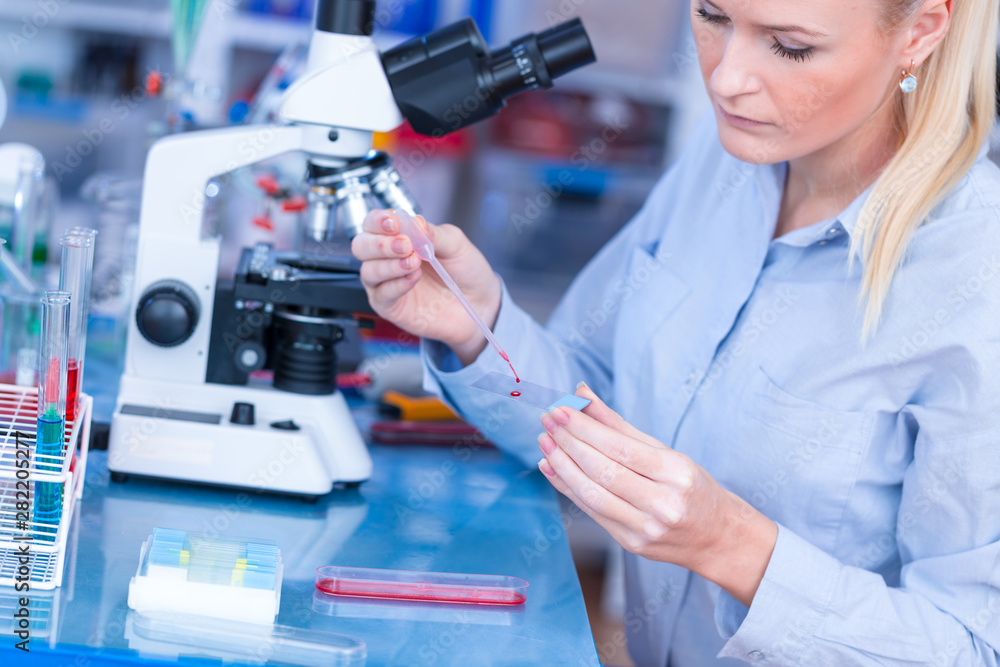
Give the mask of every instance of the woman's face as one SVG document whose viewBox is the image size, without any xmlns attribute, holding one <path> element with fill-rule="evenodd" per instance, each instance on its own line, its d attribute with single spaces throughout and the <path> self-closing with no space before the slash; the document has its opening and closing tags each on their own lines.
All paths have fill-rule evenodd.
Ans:
<svg viewBox="0 0 1000 667">
<path fill-rule="evenodd" d="M 877 2 L 833 0 L 691 0 L 692 20 L 702 73 L 716 114 L 722 144 L 733 156 L 753 163 L 775 163 L 809 155 L 841 140 L 868 123 L 889 123 L 892 105 L 884 104 L 902 72 L 898 62 L 902 44 L 899 37 L 878 33 Z"/>
</svg>

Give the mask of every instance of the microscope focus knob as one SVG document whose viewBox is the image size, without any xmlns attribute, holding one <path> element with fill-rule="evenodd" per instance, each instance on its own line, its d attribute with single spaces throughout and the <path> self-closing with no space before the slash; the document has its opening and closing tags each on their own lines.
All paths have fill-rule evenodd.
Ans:
<svg viewBox="0 0 1000 667">
<path fill-rule="evenodd" d="M 200 314 L 200 302 L 194 291 L 184 283 L 173 280 L 164 280 L 153 284 L 146 289 L 139 301 L 136 313 L 136 321 L 139 331 L 146 340 L 155 345 L 162 347 L 172 347 L 182 344 L 190 338 L 196 327 Z"/>
</svg>

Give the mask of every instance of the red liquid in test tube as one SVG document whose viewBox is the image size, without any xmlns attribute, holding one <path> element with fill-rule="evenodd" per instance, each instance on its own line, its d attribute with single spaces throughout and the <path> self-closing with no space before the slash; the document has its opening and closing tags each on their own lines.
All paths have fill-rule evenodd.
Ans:
<svg viewBox="0 0 1000 667">
<path fill-rule="evenodd" d="M 79 365 L 76 359 L 69 359 L 68 364 L 66 416 L 66 421 L 67 425 L 75 423 L 79 386 Z"/>
<path fill-rule="evenodd" d="M 501 605 L 518 605 L 524 602 L 526 598 L 523 592 L 506 589 L 494 589 L 470 586 L 438 585 L 425 582 L 402 582 L 354 581 L 350 579 L 322 579 L 316 585 L 321 592 L 332 595 L 430 602 L 490 604 Z"/>
</svg>

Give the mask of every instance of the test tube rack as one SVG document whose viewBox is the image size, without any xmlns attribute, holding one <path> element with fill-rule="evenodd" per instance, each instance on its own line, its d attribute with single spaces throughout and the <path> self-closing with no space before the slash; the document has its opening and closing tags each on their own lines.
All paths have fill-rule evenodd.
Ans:
<svg viewBox="0 0 1000 667">
<path fill-rule="evenodd" d="M 37 388 L 0 384 L 0 586 L 16 586 L 23 544 L 27 546 L 30 557 L 30 587 L 34 590 L 51 590 L 61 585 L 67 538 L 76 503 L 82 498 L 90 431 L 92 400 L 87 394 L 80 394 L 80 407 L 74 423 L 66 425 L 63 446 L 57 471 L 43 470 L 36 464 L 33 451 L 37 424 Z M 50 524 L 43 526 L 32 521 L 23 522 L 25 507 L 32 518 L 33 497 L 36 481 L 63 484 L 61 517 L 53 541 Z M 18 477 L 18 439 L 25 445 L 17 433 L 27 436 L 31 453 L 28 483 L 28 499 L 24 497 L 23 473 Z"/>
</svg>

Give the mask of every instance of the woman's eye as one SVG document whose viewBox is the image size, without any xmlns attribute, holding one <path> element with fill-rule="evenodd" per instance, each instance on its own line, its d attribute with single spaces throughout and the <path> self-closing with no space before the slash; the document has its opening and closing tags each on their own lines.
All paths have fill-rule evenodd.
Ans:
<svg viewBox="0 0 1000 667">
<path fill-rule="evenodd" d="M 703 8 L 699 8 L 695 12 L 699 19 L 707 23 L 720 25 L 728 22 L 729 18 L 723 15 L 712 14 L 708 12 Z"/>
<path fill-rule="evenodd" d="M 784 46 L 781 42 L 775 39 L 773 44 L 771 50 L 782 57 L 788 58 L 796 62 L 802 62 L 811 57 L 813 51 L 813 47 L 797 49 Z"/>
</svg>

